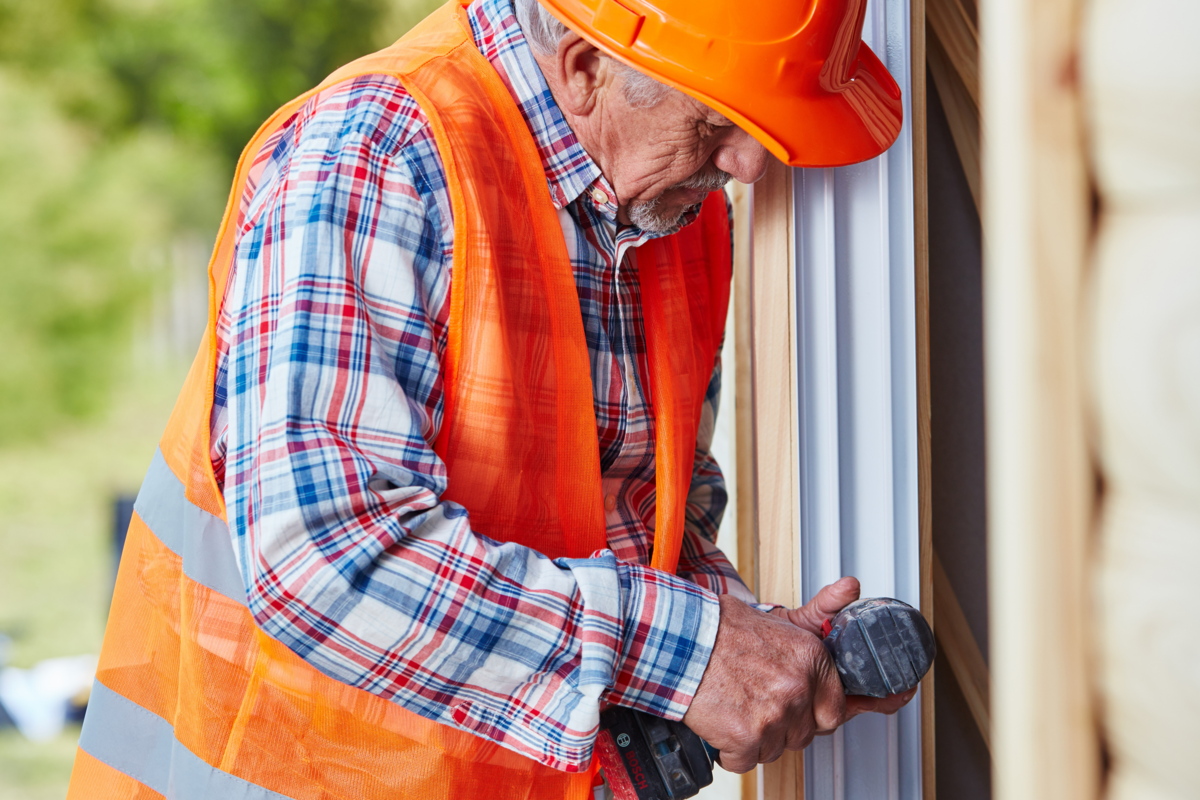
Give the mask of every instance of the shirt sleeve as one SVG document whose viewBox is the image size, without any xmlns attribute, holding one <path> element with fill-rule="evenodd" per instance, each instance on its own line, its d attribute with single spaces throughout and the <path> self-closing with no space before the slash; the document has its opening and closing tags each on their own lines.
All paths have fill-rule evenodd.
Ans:
<svg viewBox="0 0 1200 800">
<path fill-rule="evenodd" d="M 439 722 L 468 730 L 555 768 L 573 771 L 588 767 L 602 698 L 676 719 L 683 716 L 704 672 L 717 632 L 718 608 L 714 594 L 691 581 L 616 560 L 608 550 L 586 559 L 556 559 L 474 533 L 464 507 L 442 500 L 447 470 L 431 447 L 441 425 L 443 390 L 440 361 L 445 345 L 453 227 L 437 148 L 428 134 L 387 130 L 384 120 L 404 116 L 390 97 L 372 119 L 370 97 L 335 97 L 302 116 L 303 132 L 279 144 L 242 227 L 223 317 L 228 350 L 218 370 L 225 382 L 224 492 L 232 537 L 255 623 L 319 671 Z"/>
<path fill-rule="evenodd" d="M 704 401 L 694 457 L 693 471 L 686 509 L 684 534 L 677 571 L 679 575 L 716 594 L 728 594 L 751 604 L 757 604 L 754 596 L 716 543 L 718 532 L 728 501 L 728 495 L 722 471 L 711 452 L 716 420 L 719 411 L 722 380 L 722 360 L 718 354 Z"/>
</svg>

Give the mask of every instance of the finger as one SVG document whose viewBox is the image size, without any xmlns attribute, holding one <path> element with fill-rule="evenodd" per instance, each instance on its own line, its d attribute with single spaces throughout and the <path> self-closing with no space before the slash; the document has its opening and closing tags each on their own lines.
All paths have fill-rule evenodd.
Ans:
<svg viewBox="0 0 1200 800">
<path fill-rule="evenodd" d="M 779 737 L 768 746 L 764 742 L 764 747 L 760 750 L 758 758 L 758 763 L 763 764 L 768 764 L 777 761 L 783 754 L 787 748 L 785 738 Z"/>
<path fill-rule="evenodd" d="M 789 729 L 785 743 L 785 749 L 789 751 L 799 751 L 807 747 L 818 733 L 811 712 L 801 720 L 795 721 Z"/>
<path fill-rule="evenodd" d="M 860 595 L 860 583 L 855 577 L 847 576 L 828 586 L 821 589 L 813 599 L 799 610 L 805 615 L 808 623 L 818 632 L 825 621 L 833 616 L 843 608 L 858 599 Z"/>
<path fill-rule="evenodd" d="M 817 731 L 832 731 L 848 720 L 847 709 L 847 700 L 838 674 L 830 656 L 822 649 L 821 653 L 823 657 L 815 667 L 814 684 L 816 688 L 813 705 L 813 716 Z"/>
<path fill-rule="evenodd" d="M 788 747 L 788 741 L 795 722 L 794 715 L 788 714 L 766 726 L 763 730 L 759 745 L 758 763 L 771 763 L 778 759 Z"/>
<path fill-rule="evenodd" d="M 832 617 L 844 607 L 858 599 L 860 594 L 860 585 L 856 578 L 847 576 L 821 589 L 811 601 L 800 608 L 786 611 L 787 619 L 793 624 L 821 637 L 823 623 Z"/>
<path fill-rule="evenodd" d="M 741 751 L 734 752 L 727 749 L 722 749 L 719 754 L 717 760 L 721 767 L 727 771 L 737 774 L 742 774 L 753 770 L 759 762 L 756 757 Z"/>
<path fill-rule="evenodd" d="M 858 696 L 847 697 L 847 715 L 848 719 L 863 713 L 871 712 L 891 715 L 896 713 L 901 708 L 913 699 L 917 691 L 915 687 L 906 692 L 882 698 L 874 698 Z"/>
</svg>

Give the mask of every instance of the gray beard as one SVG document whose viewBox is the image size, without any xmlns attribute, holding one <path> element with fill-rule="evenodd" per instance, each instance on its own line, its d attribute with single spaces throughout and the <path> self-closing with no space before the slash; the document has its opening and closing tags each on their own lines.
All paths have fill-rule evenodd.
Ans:
<svg viewBox="0 0 1200 800">
<path fill-rule="evenodd" d="M 660 208 L 661 195 L 651 200 L 631 203 L 627 212 L 632 224 L 645 231 L 653 233 L 667 233 L 678 227 L 683 217 L 700 205 L 688 206 L 673 212 Z M 720 169 L 706 174 L 697 174 L 671 187 L 663 192 L 673 189 L 704 189 L 710 191 L 715 191 L 723 188 L 732 176 Z"/>
</svg>

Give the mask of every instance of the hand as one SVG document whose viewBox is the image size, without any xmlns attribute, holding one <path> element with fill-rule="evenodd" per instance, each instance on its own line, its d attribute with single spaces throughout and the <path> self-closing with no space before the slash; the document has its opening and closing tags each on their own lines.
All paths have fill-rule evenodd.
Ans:
<svg viewBox="0 0 1200 800">
<path fill-rule="evenodd" d="M 825 587 L 806 605 L 798 609 L 775 608 L 770 613 L 820 637 L 823 624 L 843 608 L 858 599 L 860 595 L 860 586 L 858 580 L 852 577 L 845 577 L 834 583 Z M 884 698 L 846 696 L 846 720 L 865 712 L 894 714 L 914 697 L 917 690 L 913 688 L 906 692 Z M 833 731 L 819 731 L 817 735 L 823 735 Z"/>
<path fill-rule="evenodd" d="M 818 635 L 806 625 L 820 611 L 800 609 L 789 613 L 802 615 L 805 625 L 796 624 L 790 616 L 764 614 L 732 597 L 720 596 L 720 622 L 711 659 L 683 722 L 721 752 L 720 763 L 726 770 L 742 773 L 779 758 L 785 750 L 803 750 L 817 733 L 831 732 L 847 719 L 847 705 L 838 673 Z M 816 623 L 817 632 L 825 616 Z M 858 590 L 854 581 L 854 598 Z"/>
</svg>

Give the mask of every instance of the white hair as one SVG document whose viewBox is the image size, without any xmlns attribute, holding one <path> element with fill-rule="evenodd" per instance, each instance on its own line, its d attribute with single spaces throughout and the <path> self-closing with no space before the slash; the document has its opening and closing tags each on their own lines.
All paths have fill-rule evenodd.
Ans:
<svg viewBox="0 0 1200 800">
<path fill-rule="evenodd" d="M 535 51 L 545 57 L 555 53 L 562 39 L 568 33 L 568 28 L 548 11 L 538 0 L 513 0 L 515 15 L 523 32 Z M 624 93 L 627 102 L 635 108 L 651 108 L 658 105 L 673 89 L 646 74 L 615 59 L 611 59 L 624 77 Z"/>
</svg>

